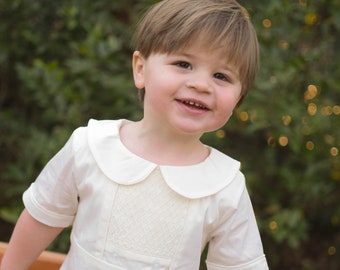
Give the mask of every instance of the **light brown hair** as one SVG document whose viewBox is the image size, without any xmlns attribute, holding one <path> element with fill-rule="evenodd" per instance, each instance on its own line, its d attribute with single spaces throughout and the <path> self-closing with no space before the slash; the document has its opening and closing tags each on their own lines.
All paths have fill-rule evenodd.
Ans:
<svg viewBox="0 0 340 270">
<path fill-rule="evenodd" d="M 245 8 L 233 0 L 164 0 L 150 7 L 142 18 L 137 27 L 134 37 L 134 49 L 140 52 L 146 58 L 155 53 L 164 53 L 171 54 L 185 48 L 194 42 L 202 42 L 209 49 L 218 49 L 226 58 L 226 60 L 237 68 L 242 86 L 241 98 L 239 103 L 243 100 L 255 79 L 259 64 L 259 47 L 256 33 Z M 141 93 L 143 98 L 144 92 Z"/>
</svg>

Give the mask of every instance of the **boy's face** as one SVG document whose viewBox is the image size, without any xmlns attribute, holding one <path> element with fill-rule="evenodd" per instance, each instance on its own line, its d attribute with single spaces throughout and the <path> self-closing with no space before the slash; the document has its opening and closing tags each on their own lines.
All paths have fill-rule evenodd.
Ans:
<svg viewBox="0 0 340 270">
<path fill-rule="evenodd" d="M 144 121 L 149 121 L 149 124 L 158 126 L 162 130 L 168 128 L 172 132 L 190 135 L 200 136 L 204 133 L 216 130 L 220 128 L 227 122 L 239 100 L 242 86 L 236 69 L 225 61 L 223 55 L 217 51 L 210 51 L 200 47 L 190 45 L 187 49 L 170 54 L 165 54 L 161 53 L 151 54 L 146 60 L 139 52 L 135 52 L 133 56 L 133 67 L 135 83 L 136 87 L 140 89 L 145 88 L 144 109 Z"/>
</svg>

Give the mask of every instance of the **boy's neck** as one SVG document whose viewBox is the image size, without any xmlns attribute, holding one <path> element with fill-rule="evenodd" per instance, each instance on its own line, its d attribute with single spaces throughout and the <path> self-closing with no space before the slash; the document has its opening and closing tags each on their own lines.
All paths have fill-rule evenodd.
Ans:
<svg viewBox="0 0 340 270">
<path fill-rule="evenodd" d="M 142 120 L 138 122 L 131 122 L 123 125 L 120 130 L 120 138 L 125 147 L 133 153 L 147 160 L 160 165 L 166 165 L 181 166 L 198 164 L 204 160 L 209 156 L 209 148 L 202 144 L 198 136 L 182 136 L 170 133 L 164 129 L 154 130 L 145 126 Z"/>
</svg>

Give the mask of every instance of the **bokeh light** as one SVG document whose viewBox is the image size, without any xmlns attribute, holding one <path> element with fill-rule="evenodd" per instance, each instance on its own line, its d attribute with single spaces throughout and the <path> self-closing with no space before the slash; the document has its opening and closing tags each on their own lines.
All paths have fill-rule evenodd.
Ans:
<svg viewBox="0 0 340 270">
<path fill-rule="evenodd" d="M 284 136 L 280 136 L 278 141 L 281 146 L 283 147 L 287 146 L 289 142 L 288 137 Z"/>
<path fill-rule="evenodd" d="M 266 28 L 270 28 L 272 25 L 272 23 L 270 19 L 265 19 L 262 21 L 262 25 Z"/>
</svg>

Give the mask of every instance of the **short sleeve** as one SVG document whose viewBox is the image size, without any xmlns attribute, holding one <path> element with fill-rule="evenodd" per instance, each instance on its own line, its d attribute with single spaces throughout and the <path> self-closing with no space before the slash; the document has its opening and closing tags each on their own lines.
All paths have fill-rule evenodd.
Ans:
<svg viewBox="0 0 340 270">
<path fill-rule="evenodd" d="M 255 217 L 249 196 L 247 190 L 244 189 L 237 208 L 234 214 L 219 225 L 215 231 L 209 244 L 208 256 L 206 261 L 208 270 L 268 270 L 266 259 L 263 253 L 263 249 L 258 229 Z"/>
<path fill-rule="evenodd" d="M 74 174 L 75 160 L 74 155 L 75 149 L 74 150 L 75 141 L 80 129 L 76 130 L 68 141 L 60 151 L 48 162 L 35 181 L 23 194 L 23 202 L 28 212 L 37 220 L 47 225 L 54 227 L 65 227 L 70 226 L 73 222 L 75 214 L 77 210 L 78 200 L 78 193 Z"/>
</svg>

